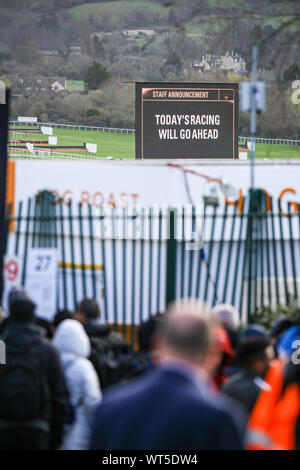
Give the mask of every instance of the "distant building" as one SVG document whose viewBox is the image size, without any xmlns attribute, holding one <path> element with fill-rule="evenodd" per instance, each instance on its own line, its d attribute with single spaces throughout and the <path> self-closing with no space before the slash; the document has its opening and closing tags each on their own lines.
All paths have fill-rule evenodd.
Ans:
<svg viewBox="0 0 300 470">
<path fill-rule="evenodd" d="M 17 76 L 5 76 L 11 84 L 12 92 L 13 96 L 23 96 L 33 94 L 60 93 L 66 92 L 66 79 L 63 77 L 39 77 Z"/>
<path fill-rule="evenodd" d="M 232 52 L 233 53 L 226 52 L 226 55 L 215 55 L 207 54 L 203 55 L 202 60 L 195 60 L 193 64 L 193 68 L 202 72 L 213 70 L 220 70 L 229 72 L 233 72 L 242 74 L 246 72 L 246 66 L 245 61 L 239 54 Z"/>
<path fill-rule="evenodd" d="M 71 49 L 71 53 L 76 54 L 81 54 L 81 46 L 71 46 L 70 49 Z"/>
<path fill-rule="evenodd" d="M 50 85 L 51 90 L 57 92 L 65 91 L 66 89 L 66 80 L 63 78 L 58 78 L 52 83 Z"/>
<path fill-rule="evenodd" d="M 140 34 L 142 34 L 148 36 L 152 36 L 156 34 L 156 31 L 152 29 L 135 29 L 131 30 L 122 30 L 122 33 L 127 36 L 136 36 Z"/>
</svg>

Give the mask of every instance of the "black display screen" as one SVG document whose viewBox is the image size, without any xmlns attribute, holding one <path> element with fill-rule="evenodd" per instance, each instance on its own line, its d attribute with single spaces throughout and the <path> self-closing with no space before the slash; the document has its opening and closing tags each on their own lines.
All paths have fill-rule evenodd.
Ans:
<svg viewBox="0 0 300 470">
<path fill-rule="evenodd" d="M 238 84 L 225 84 L 157 83 L 149 82 L 147 83 L 136 83 L 136 158 L 145 159 L 229 159 L 238 158 Z"/>
</svg>

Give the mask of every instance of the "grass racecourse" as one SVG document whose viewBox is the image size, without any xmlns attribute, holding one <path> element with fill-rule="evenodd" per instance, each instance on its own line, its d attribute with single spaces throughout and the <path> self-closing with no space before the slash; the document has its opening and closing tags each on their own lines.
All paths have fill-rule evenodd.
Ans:
<svg viewBox="0 0 300 470">
<path fill-rule="evenodd" d="M 104 132 L 84 131 L 53 128 L 53 135 L 57 137 L 57 145 L 74 146 L 84 145 L 85 142 L 97 144 L 97 157 L 102 158 L 110 157 L 126 159 L 135 159 L 135 136 L 133 135 Z M 263 144 L 256 144 L 256 158 L 263 159 L 281 159 L 300 158 L 300 146 Z M 47 139 L 47 136 L 33 135 L 26 135 L 27 140 Z M 20 140 L 26 139 L 20 136 Z M 76 154 L 76 149 L 72 153 Z"/>
</svg>

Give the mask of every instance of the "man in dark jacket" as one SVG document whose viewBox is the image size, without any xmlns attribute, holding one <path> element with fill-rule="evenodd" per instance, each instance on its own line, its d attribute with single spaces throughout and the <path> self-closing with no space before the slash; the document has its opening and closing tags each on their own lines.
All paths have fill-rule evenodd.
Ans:
<svg viewBox="0 0 300 470">
<path fill-rule="evenodd" d="M 91 341 L 92 351 L 90 358 L 99 378 L 102 388 L 109 386 L 122 380 L 126 374 L 127 370 L 127 355 L 129 351 L 129 346 L 125 339 L 119 334 L 111 329 L 109 325 L 98 322 L 102 313 L 96 300 L 91 298 L 85 298 L 76 305 L 76 312 L 74 317 L 83 324 L 85 330 Z"/>
<path fill-rule="evenodd" d="M 210 326 L 204 319 L 202 311 L 191 300 L 176 304 L 168 310 L 163 321 L 160 322 L 156 338 L 156 349 L 160 357 L 160 364 L 154 369 L 125 385 L 116 387 L 105 394 L 103 401 L 96 410 L 92 432 L 91 449 L 96 450 L 137 450 L 242 449 L 242 439 L 232 415 L 210 391 L 208 378 L 204 371 L 203 364 L 210 345 Z"/>
<path fill-rule="evenodd" d="M 68 413 L 68 393 L 58 353 L 54 347 L 43 335 L 43 330 L 34 323 L 34 305 L 29 298 L 24 295 L 13 302 L 10 306 L 10 321 L 3 334 L 2 339 L 6 346 L 6 365 L 0 365 L 0 449 L 32 449 L 39 450 L 58 448 L 62 440 L 64 424 Z"/>
<path fill-rule="evenodd" d="M 246 412 L 250 414 L 255 404 L 261 390 L 269 386 L 263 379 L 274 355 L 273 349 L 270 343 L 266 338 L 257 336 L 248 338 L 241 340 L 238 346 L 235 359 L 240 368 L 239 372 L 231 376 L 222 388 L 222 392 L 241 403 L 245 408 Z"/>
</svg>

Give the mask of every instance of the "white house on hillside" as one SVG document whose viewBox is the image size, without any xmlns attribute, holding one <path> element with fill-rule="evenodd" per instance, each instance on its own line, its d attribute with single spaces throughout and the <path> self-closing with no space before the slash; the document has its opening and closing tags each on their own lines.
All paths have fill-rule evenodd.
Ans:
<svg viewBox="0 0 300 470">
<path fill-rule="evenodd" d="M 231 71 L 237 73 L 242 73 L 246 71 L 246 66 L 245 61 L 239 54 L 232 52 L 233 53 L 226 52 L 226 55 L 215 55 L 207 54 L 203 55 L 202 60 L 195 60 L 192 67 L 202 72 L 213 70 Z"/>
</svg>

